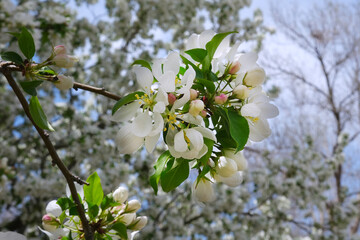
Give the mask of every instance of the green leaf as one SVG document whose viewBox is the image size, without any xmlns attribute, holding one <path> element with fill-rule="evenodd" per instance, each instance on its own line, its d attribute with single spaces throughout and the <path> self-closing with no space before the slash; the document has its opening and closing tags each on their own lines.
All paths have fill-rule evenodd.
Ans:
<svg viewBox="0 0 360 240">
<path fill-rule="evenodd" d="M 87 182 L 91 185 L 84 185 L 83 190 L 84 188 L 84 195 L 87 202 L 95 205 L 100 206 L 101 203 L 104 195 L 100 179 L 96 171 L 93 174 L 88 177 Z"/>
<path fill-rule="evenodd" d="M 214 36 L 206 45 L 205 47 L 208 52 L 207 56 L 204 59 L 202 63 L 203 65 L 203 70 L 206 72 L 210 70 L 210 68 L 211 62 L 216 51 L 216 50 L 225 37 L 232 33 L 236 33 L 234 30 L 233 32 L 219 33 Z"/>
<path fill-rule="evenodd" d="M 196 49 L 191 49 L 184 52 L 186 53 L 192 57 L 195 61 L 200 62 L 205 58 L 208 53 L 207 50 L 199 48 L 194 48 Z"/>
<path fill-rule="evenodd" d="M 25 92 L 32 96 L 37 96 L 37 93 L 36 88 L 44 81 L 38 80 L 34 80 L 36 81 L 24 81 L 20 82 L 21 87 L 22 87 Z"/>
<path fill-rule="evenodd" d="M 207 163 L 212 153 L 213 148 L 214 144 L 214 141 L 207 138 L 204 138 L 204 144 L 208 147 L 208 151 L 207 152 L 204 156 L 200 158 L 200 162 L 205 166 L 207 166 Z"/>
<path fill-rule="evenodd" d="M 60 224 L 63 224 L 64 221 L 67 216 L 66 211 L 63 211 L 59 217 Z"/>
<path fill-rule="evenodd" d="M 99 212 L 99 206 L 95 204 L 93 204 L 89 202 L 87 202 L 88 204 L 88 214 L 90 218 L 91 220 L 92 218 L 92 220 L 96 218 Z"/>
<path fill-rule="evenodd" d="M 243 149 L 248 140 L 249 134 L 249 126 L 247 120 L 236 111 L 236 110 L 232 109 L 228 109 L 227 113 L 228 115 L 230 126 L 230 131 L 231 137 L 235 140 L 237 144 L 236 151 L 237 152 Z"/>
<path fill-rule="evenodd" d="M 106 195 L 103 199 L 101 203 L 101 208 L 102 210 L 106 210 L 108 208 L 121 205 L 121 203 L 117 202 L 113 199 L 112 194 L 108 194 L 110 195 Z"/>
<path fill-rule="evenodd" d="M 206 165 L 202 170 L 200 174 L 199 174 L 197 178 L 197 182 L 196 187 L 197 185 L 201 179 L 205 177 L 205 176 L 210 170 L 211 169 L 209 165 Z"/>
<path fill-rule="evenodd" d="M 24 55 L 27 59 L 32 59 L 32 58 L 35 54 L 35 46 L 33 38 L 31 34 L 27 29 L 23 27 L 21 32 L 19 36 L 18 37 L 18 44 L 20 49 Z"/>
<path fill-rule="evenodd" d="M 170 153 L 169 151 L 166 151 L 160 155 L 156 162 L 154 166 L 155 172 L 151 177 L 150 175 L 150 179 L 149 179 L 151 187 L 154 189 L 155 195 L 157 195 L 158 189 L 158 184 L 160 179 L 161 173 L 164 170 L 165 166 L 169 159 L 173 158 Z"/>
<path fill-rule="evenodd" d="M 128 239 L 127 234 L 127 230 L 126 226 L 122 223 L 120 222 L 118 222 L 114 224 L 111 227 L 111 229 L 117 232 L 119 236 L 123 239 Z"/>
<path fill-rule="evenodd" d="M 48 121 L 46 116 L 41 106 L 37 97 L 38 96 L 32 96 L 30 100 L 29 108 L 31 116 L 38 127 L 51 131 L 55 131 L 52 127 Z"/>
<path fill-rule="evenodd" d="M 183 159 L 177 159 L 178 161 L 178 165 L 177 165 L 173 168 L 171 170 L 165 171 L 162 172 L 160 177 L 161 185 L 162 189 L 166 192 L 170 192 L 171 191 L 177 187 L 184 181 L 188 178 L 189 174 L 189 164 L 187 160 Z"/>
<path fill-rule="evenodd" d="M 207 90 L 211 93 L 214 93 L 215 91 L 215 84 L 213 82 L 206 79 L 197 79 L 197 83 L 198 82 L 205 86 Z"/>
<path fill-rule="evenodd" d="M 11 61 L 19 65 L 23 65 L 23 60 L 22 58 L 19 54 L 15 52 L 9 51 L 10 52 L 5 52 L 1 54 L 1 58 L 4 60 L 9 61 Z"/>
<path fill-rule="evenodd" d="M 69 209 L 69 215 L 72 216 L 78 216 L 79 214 L 76 206 L 72 207 Z"/>
<path fill-rule="evenodd" d="M 152 71 L 150 63 L 145 60 L 135 60 L 131 65 L 131 66 L 136 65 L 140 65 L 147 68 L 151 71 Z"/>
<path fill-rule="evenodd" d="M 75 206 L 75 204 L 70 198 L 64 197 L 63 198 L 59 198 L 57 201 L 57 203 L 61 208 L 64 211 L 71 208 L 71 207 Z"/>
<path fill-rule="evenodd" d="M 122 98 L 113 106 L 112 113 L 113 114 L 122 106 L 131 102 L 137 99 L 137 96 L 140 97 L 144 95 L 146 93 L 139 91 L 137 92 L 131 93 Z"/>
</svg>

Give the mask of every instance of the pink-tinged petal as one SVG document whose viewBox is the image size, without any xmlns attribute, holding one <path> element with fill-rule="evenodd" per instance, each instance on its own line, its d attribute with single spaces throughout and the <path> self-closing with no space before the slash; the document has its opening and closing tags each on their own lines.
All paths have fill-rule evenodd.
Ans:
<svg viewBox="0 0 360 240">
<path fill-rule="evenodd" d="M 146 150 L 149 152 L 147 153 L 151 153 L 154 149 L 159 139 L 160 135 L 160 133 L 157 133 L 159 134 L 153 136 L 149 136 L 145 137 L 145 144 Z"/>
<path fill-rule="evenodd" d="M 158 80 L 160 84 L 160 87 L 166 92 L 174 92 L 175 90 L 175 73 L 173 72 L 165 72 Z"/>
<path fill-rule="evenodd" d="M 131 103 L 121 107 L 121 108 L 117 110 L 115 114 L 111 117 L 111 120 L 117 122 L 123 122 L 131 120 L 135 115 L 139 109 L 140 107 L 139 102 L 137 101 L 135 101 Z"/>
<path fill-rule="evenodd" d="M 199 48 L 203 48 L 205 49 L 206 44 L 214 37 L 215 33 L 213 30 L 207 30 L 203 32 L 202 32 L 199 37 Z"/>
<path fill-rule="evenodd" d="M 207 138 L 216 142 L 217 140 L 215 135 L 210 129 L 202 127 L 193 127 L 195 128 L 191 128 L 201 133 L 203 137 Z"/>
<path fill-rule="evenodd" d="M 256 62 L 258 58 L 258 57 L 257 53 L 253 52 L 249 52 L 249 53 L 244 54 L 240 56 L 239 61 L 241 65 L 241 71 L 247 71 L 252 68 L 256 66 Z"/>
<path fill-rule="evenodd" d="M 199 35 L 195 34 L 192 34 L 188 39 L 185 44 L 185 50 L 191 50 L 189 49 L 199 48 Z"/>
<path fill-rule="evenodd" d="M 201 133 L 194 129 L 188 129 L 183 131 L 187 132 L 186 133 L 186 135 L 190 141 L 191 146 L 197 151 L 200 151 L 202 148 L 204 144 L 203 137 Z"/>
<path fill-rule="evenodd" d="M 157 59 L 153 60 L 152 72 L 154 76 L 158 81 L 159 79 L 162 75 L 163 74 L 162 69 L 162 65 L 164 61 L 164 59 Z"/>
<path fill-rule="evenodd" d="M 254 103 L 247 103 L 249 104 L 245 104 L 241 109 L 241 115 L 245 117 L 252 117 L 256 118 L 256 117 L 260 116 L 261 111 L 259 107 Z"/>
<path fill-rule="evenodd" d="M 271 135 L 271 131 L 268 123 L 265 119 L 264 121 L 260 119 L 254 123 L 249 120 L 248 119 L 250 131 L 249 138 L 250 140 L 255 142 L 259 142 Z"/>
<path fill-rule="evenodd" d="M 148 135 L 151 132 L 152 128 L 152 119 L 148 112 L 142 112 L 144 113 L 140 113 L 133 121 L 131 125 L 131 128 L 134 135 L 138 137 L 144 137 Z"/>
<path fill-rule="evenodd" d="M 150 89 L 153 81 L 153 76 L 151 72 L 148 68 L 138 66 L 134 68 L 134 72 L 135 72 L 138 84 L 142 87 L 141 88 L 145 90 L 148 94 L 150 93 Z"/>
<path fill-rule="evenodd" d="M 174 147 L 175 151 L 180 152 L 185 152 L 188 148 L 187 142 L 185 140 L 184 135 L 184 131 L 182 130 L 176 134 L 174 140 Z"/>
<path fill-rule="evenodd" d="M 46 212 L 51 214 L 55 216 L 56 217 L 60 216 L 62 212 L 62 210 L 60 206 L 56 203 L 57 201 L 55 200 L 53 200 L 49 202 L 46 207 Z"/>
<path fill-rule="evenodd" d="M 130 124 L 125 124 L 118 132 L 116 138 L 116 143 L 118 147 L 120 153 L 125 154 L 130 154 L 136 151 L 140 148 L 144 142 L 144 138 L 142 137 L 138 137 L 133 134 L 131 129 Z"/>
<path fill-rule="evenodd" d="M 149 136 L 153 136 L 159 134 L 157 133 L 161 133 L 164 127 L 164 121 L 162 116 L 161 115 L 161 114 L 155 112 L 153 115 L 153 119 L 154 121 L 153 125 L 152 130 L 148 135 Z"/>
<path fill-rule="evenodd" d="M 164 73 L 169 72 L 169 71 L 175 73 L 175 75 L 178 74 L 178 73 L 180 69 L 180 63 L 181 59 L 179 53 L 175 52 L 171 52 L 168 56 L 165 62 L 164 63 L 163 67 Z"/>
</svg>

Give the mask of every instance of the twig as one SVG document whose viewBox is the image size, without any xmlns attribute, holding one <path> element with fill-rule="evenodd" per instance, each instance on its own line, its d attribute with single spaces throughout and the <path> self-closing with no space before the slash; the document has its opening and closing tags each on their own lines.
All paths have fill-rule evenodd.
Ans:
<svg viewBox="0 0 360 240">
<path fill-rule="evenodd" d="M 53 164 L 56 164 L 66 179 L 70 189 L 72 197 L 76 205 L 82 224 L 86 240 L 92 240 L 94 237 L 94 232 L 89 223 L 85 215 L 85 212 L 77 193 L 74 182 L 75 181 L 81 184 L 85 184 L 89 185 L 88 183 L 82 180 L 78 177 L 71 174 L 59 157 L 52 143 L 49 138 L 49 134 L 42 129 L 37 126 L 32 117 L 30 113 L 29 107 L 27 101 L 24 96 L 19 87 L 11 75 L 11 71 L 18 71 L 6 68 L 10 65 L 0 64 L 0 71 L 6 78 L 9 84 L 13 90 L 21 104 L 29 120 L 30 120 L 45 144 L 52 158 Z"/>
<path fill-rule="evenodd" d="M 105 90 L 105 88 L 101 88 L 95 87 L 88 85 L 76 82 L 75 81 L 73 88 L 76 90 L 81 89 L 92 92 L 105 96 L 109 98 L 117 101 L 121 99 L 121 97 L 117 95 Z"/>
</svg>

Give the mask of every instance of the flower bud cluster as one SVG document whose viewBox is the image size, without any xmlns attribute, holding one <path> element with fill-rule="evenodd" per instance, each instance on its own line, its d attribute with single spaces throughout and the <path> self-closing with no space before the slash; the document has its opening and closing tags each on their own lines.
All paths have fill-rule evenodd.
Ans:
<svg viewBox="0 0 360 240">
<path fill-rule="evenodd" d="M 109 204 L 106 206 L 101 205 L 99 210 L 97 216 L 91 215 L 87 202 L 82 191 L 79 192 L 85 207 L 85 211 L 91 224 L 95 229 L 93 230 L 100 236 L 110 235 L 114 239 L 120 239 L 117 230 L 111 227 L 117 224 L 120 224 L 126 228 L 126 232 L 121 234 L 128 234 L 128 239 L 132 239 L 136 232 L 140 230 L 146 226 L 148 220 L 146 216 L 137 216 L 136 212 L 141 209 L 141 203 L 137 200 L 128 200 L 129 194 L 127 188 L 121 186 L 113 192 L 104 197 Z M 73 239 L 82 239 L 83 233 L 80 218 L 69 213 L 70 210 L 62 209 L 55 199 L 54 201 L 49 202 L 46 208 L 46 213 L 42 218 L 42 225 L 43 229 L 39 229 L 42 231 L 51 239 L 59 239 L 65 236 L 68 236 L 70 232 Z"/>
<path fill-rule="evenodd" d="M 73 67 L 76 62 L 78 62 L 78 58 L 74 57 L 76 56 L 67 55 L 67 51 L 64 45 L 59 45 L 55 47 L 54 48 L 53 52 L 52 63 L 56 66 L 62 68 L 69 68 Z"/>
</svg>

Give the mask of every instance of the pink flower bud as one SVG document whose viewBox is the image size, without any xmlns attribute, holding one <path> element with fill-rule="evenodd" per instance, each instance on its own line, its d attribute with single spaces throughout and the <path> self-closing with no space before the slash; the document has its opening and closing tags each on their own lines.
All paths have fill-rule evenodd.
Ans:
<svg viewBox="0 0 360 240">
<path fill-rule="evenodd" d="M 223 94 L 219 94 L 221 95 L 215 97 L 215 103 L 219 104 L 223 104 L 226 103 L 226 102 L 228 98 L 228 96 L 222 93 Z"/>
<path fill-rule="evenodd" d="M 204 118 L 207 117 L 207 111 L 206 110 L 203 110 L 200 112 L 200 116 Z"/>
<path fill-rule="evenodd" d="M 233 93 L 234 94 L 236 98 L 240 99 L 244 99 L 248 98 L 249 94 L 249 90 L 246 86 L 242 85 L 238 85 L 238 86 L 234 88 Z"/>
<path fill-rule="evenodd" d="M 63 90 L 67 90 L 73 87 L 74 82 L 72 77 L 70 77 L 63 75 L 61 75 L 61 74 L 57 76 L 58 80 L 59 81 L 54 82 L 55 85 L 58 89 Z"/>
<path fill-rule="evenodd" d="M 195 100 L 198 96 L 198 91 L 194 90 L 195 89 L 190 89 L 190 100 Z"/>
<path fill-rule="evenodd" d="M 233 75 L 234 74 L 235 74 L 240 70 L 241 64 L 237 61 L 235 62 L 233 62 L 230 67 L 229 74 Z"/>
<path fill-rule="evenodd" d="M 53 217 L 48 214 L 47 214 L 43 216 L 42 221 L 45 222 L 49 222 L 53 221 Z"/>
<path fill-rule="evenodd" d="M 173 105 L 176 100 L 176 96 L 174 94 L 170 93 L 168 95 L 168 99 L 169 105 Z"/>
<path fill-rule="evenodd" d="M 43 228 L 47 231 L 52 232 L 56 230 L 60 224 L 55 217 L 51 214 L 47 214 L 42 217 L 42 222 Z"/>
<path fill-rule="evenodd" d="M 199 115 L 199 113 L 204 109 L 204 105 L 205 106 L 203 101 L 199 100 L 193 100 L 190 104 L 189 113 L 195 117 Z"/>
<path fill-rule="evenodd" d="M 64 45 L 57 45 L 59 46 L 55 46 L 53 51 L 55 55 L 67 54 L 66 53 L 66 49 Z"/>
<path fill-rule="evenodd" d="M 75 62 L 79 61 L 78 60 L 76 57 L 64 54 L 58 54 L 60 55 L 56 55 L 53 59 L 53 64 L 59 67 L 64 68 L 70 68 L 74 66 Z"/>
</svg>

